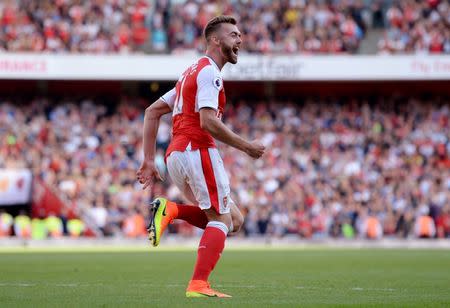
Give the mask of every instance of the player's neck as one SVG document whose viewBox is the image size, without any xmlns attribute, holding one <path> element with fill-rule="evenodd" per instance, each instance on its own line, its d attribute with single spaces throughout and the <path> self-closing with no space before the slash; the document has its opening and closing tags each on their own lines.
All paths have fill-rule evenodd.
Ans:
<svg viewBox="0 0 450 308">
<path fill-rule="evenodd" d="M 223 66 L 226 64 L 223 59 L 220 55 L 209 50 L 206 51 L 206 56 L 213 60 L 219 69 L 220 70 L 222 70 Z"/>
</svg>

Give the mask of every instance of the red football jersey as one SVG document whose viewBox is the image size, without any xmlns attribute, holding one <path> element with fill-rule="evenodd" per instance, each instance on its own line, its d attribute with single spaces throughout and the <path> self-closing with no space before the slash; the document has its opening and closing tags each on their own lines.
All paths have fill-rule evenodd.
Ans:
<svg viewBox="0 0 450 308">
<path fill-rule="evenodd" d="M 194 150 L 202 148 L 212 148 L 216 147 L 213 137 L 206 131 L 201 128 L 199 110 L 206 107 L 216 109 L 219 120 L 222 116 L 226 101 L 225 93 L 221 73 L 214 61 L 210 58 L 206 56 L 201 58 L 184 72 L 179 79 L 174 88 L 161 97 L 173 110 L 173 118 L 172 139 L 166 153 L 166 158 L 174 151 L 179 151 Z"/>
</svg>

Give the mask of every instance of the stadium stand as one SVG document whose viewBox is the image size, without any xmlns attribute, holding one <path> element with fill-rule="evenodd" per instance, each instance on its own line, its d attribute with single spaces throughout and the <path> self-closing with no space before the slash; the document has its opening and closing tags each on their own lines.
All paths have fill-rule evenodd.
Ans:
<svg viewBox="0 0 450 308">
<path fill-rule="evenodd" d="M 249 138 L 260 138 L 269 148 L 264 160 L 254 161 L 228 147 L 220 147 L 223 159 L 228 168 L 234 198 L 246 215 L 244 236 L 296 234 L 304 238 L 343 237 L 377 238 L 382 237 L 450 237 L 450 113 L 448 97 L 401 97 L 392 95 L 360 99 L 347 99 L 335 97 L 328 100 L 308 98 L 297 101 L 240 101 L 229 108 L 224 119 L 232 129 Z M 134 237 L 145 235 L 146 204 L 152 195 L 162 195 L 183 202 L 180 194 L 170 180 L 155 185 L 150 195 L 143 192 L 136 181 L 135 173 L 142 158 L 142 131 L 143 111 L 148 101 L 123 96 L 118 105 L 105 104 L 101 99 L 64 99 L 55 101 L 45 96 L 24 102 L 17 99 L 2 100 L 0 104 L 0 168 L 28 167 L 49 186 L 55 188 L 62 198 L 90 217 L 103 234 Z M 170 133 L 170 118 L 164 118 L 159 131 L 157 162 L 161 170 L 165 170 L 163 155 Z M 193 231 L 183 225 L 174 225 L 171 231 L 187 234 Z M 29 227 L 25 227 L 18 233 L 30 236 Z M 5 216 L 3 225 L 11 227 L 11 219 Z M 80 234 L 83 227 L 78 225 L 71 234 Z M 60 222 L 52 222 L 58 226 L 56 233 L 61 232 Z M 1 234 L 9 234 L 11 230 L 3 230 Z M 26 225 L 22 216 L 19 223 Z"/>
<path fill-rule="evenodd" d="M 217 14 L 231 14 L 238 17 L 245 38 L 243 51 L 251 53 L 273 54 L 280 53 L 328 54 L 343 53 L 357 53 L 366 33 L 378 29 L 385 29 L 385 33 L 378 43 L 378 51 L 384 53 L 450 53 L 450 8 L 447 1 L 432 0 L 424 1 L 407 0 L 349 1 L 344 0 L 324 1 L 240 1 L 234 0 L 218 1 L 114 0 L 94 1 L 80 0 L 76 1 L 26 0 L 14 1 L 8 0 L 0 2 L 0 50 L 11 52 L 94 53 L 125 53 L 148 52 L 155 53 L 203 51 L 204 47 L 201 32 L 207 21 Z M 376 41 L 369 43 L 368 52 L 377 50 Z"/>
<path fill-rule="evenodd" d="M 149 35 L 148 27 L 145 23 L 149 10 L 150 2 L 146 0 L 93 1 L 83 0 L 77 1 L 27 0 L 13 1 L 8 0 L 0 2 L 0 49 L 12 52 L 25 51 L 38 52 L 42 51 L 58 53 L 64 52 L 79 53 L 137 52 L 148 39 Z"/>
<path fill-rule="evenodd" d="M 207 21 L 219 12 L 239 16 L 241 30 L 244 35 L 244 50 L 251 53 L 295 53 L 299 52 L 308 53 L 338 53 L 343 52 L 354 53 L 357 49 L 360 41 L 363 37 L 367 24 L 363 17 L 368 15 L 368 8 L 361 2 L 335 1 L 329 4 L 319 1 L 300 1 L 296 2 L 282 1 L 250 1 L 246 2 L 238 1 L 211 2 L 207 5 L 202 5 L 202 1 L 188 1 L 171 7 L 172 22 L 167 30 L 169 39 L 169 48 L 174 51 L 187 48 L 200 50 L 204 49 L 203 41 L 199 36 Z"/>
<path fill-rule="evenodd" d="M 434 54 L 445 53 L 450 53 L 450 5 L 448 1 L 429 0 L 423 1 L 404 0 L 395 2 L 388 9 L 386 13 L 387 27 L 383 38 L 378 42 L 379 53 L 430 53 Z"/>
</svg>

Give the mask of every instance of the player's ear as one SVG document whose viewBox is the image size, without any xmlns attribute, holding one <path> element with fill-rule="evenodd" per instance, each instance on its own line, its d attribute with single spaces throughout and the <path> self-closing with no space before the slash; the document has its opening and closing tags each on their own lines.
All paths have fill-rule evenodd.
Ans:
<svg viewBox="0 0 450 308">
<path fill-rule="evenodd" d="M 211 36 L 210 40 L 213 44 L 218 45 L 220 45 L 220 40 L 218 36 L 219 35 L 214 34 L 216 35 Z"/>
</svg>

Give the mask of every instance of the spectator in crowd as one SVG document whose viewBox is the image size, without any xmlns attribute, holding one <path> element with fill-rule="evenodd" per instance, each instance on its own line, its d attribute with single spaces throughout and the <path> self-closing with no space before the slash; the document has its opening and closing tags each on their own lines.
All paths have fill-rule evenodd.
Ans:
<svg viewBox="0 0 450 308">
<path fill-rule="evenodd" d="M 128 237 L 134 238 L 137 237 L 142 237 L 147 235 L 145 220 L 145 218 L 143 214 L 136 212 L 138 211 L 133 211 L 131 214 L 126 217 L 123 223 L 123 233 Z"/>
<path fill-rule="evenodd" d="M 375 215 L 366 215 L 362 217 L 361 227 L 360 234 L 369 239 L 379 239 L 381 238 L 383 234 L 383 230 L 380 222 L 377 216 Z"/>
<path fill-rule="evenodd" d="M 62 237 L 63 233 L 63 222 L 61 218 L 54 215 L 54 213 L 50 213 L 48 217 L 45 218 L 45 224 L 49 234 L 52 238 L 58 238 Z"/>
<path fill-rule="evenodd" d="M 416 237 L 423 238 L 432 238 L 435 236 L 436 232 L 435 224 L 432 218 L 427 214 L 428 208 L 424 207 L 419 211 L 421 212 L 417 218 L 415 224 L 414 229 L 414 233 Z"/>
<path fill-rule="evenodd" d="M 12 215 L 11 215 L 4 210 L 0 210 L 0 237 L 4 237 L 9 236 L 12 234 L 13 219 Z"/>
<path fill-rule="evenodd" d="M 37 240 L 43 240 L 47 238 L 49 234 L 49 231 L 47 226 L 46 221 L 44 218 L 40 218 L 36 217 L 31 220 L 31 238 Z"/>
<path fill-rule="evenodd" d="M 77 218 L 75 218 L 68 220 L 67 225 L 67 227 L 68 235 L 73 238 L 77 238 L 81 236 L 85 230 L 85 225 L 83 221 Z"/>
<path fill-rule="evenodd" d="M 22 239 L 30 238 L 31 236 L 31 220 L 26 214 L 24 211 L 21 211 L 18 216 L 15 217 L 14 222 L 14 234 L 19 238 L 24 238 Z"/>
<path fill-rule="evenodd" d="M 437 219 L 436 224 L 437 232 L 437 236 L 440 238 L 450 237 L 450 204 L 446 204 L 443 208 Z"/>
</svg>

